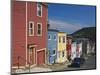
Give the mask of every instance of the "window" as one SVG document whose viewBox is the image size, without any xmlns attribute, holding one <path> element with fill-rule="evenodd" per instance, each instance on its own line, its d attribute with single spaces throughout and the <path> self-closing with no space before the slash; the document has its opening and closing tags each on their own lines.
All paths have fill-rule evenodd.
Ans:
<svg viewBox="0 0 100 75">
<path fill-rule="evenodd" d="M 42 25 L 43 24 L 39 23 L 36 25 L 38 26 L 37 29 L 37 33 L 38 35 L 42 35 Z"/>
<path fill-rule="evenodd" d="M 64 57 L 64 50 L 62 53 L 62 57 Z"/>
<path fill-rule="evenodd" d="M 65 36 L 63 36 L 63 43 L 65 43 Z"/>
<path fill-rule="evenodd" d="M 31 54 L 33 51 L 33 47 L 29 47 L 31 48 L 29 49 Z"/>
<path fill-rule="evenodd" d="M 29 36 L 33 36 L 34 34 L 34 22 L 29 22 Z"/>
<path fill-rule="evenodd" d="M 37 16 L 42 16 L 42 4 L 41 3 L 37 3 Z"/>
<path fill-rule="evenodd" d="M 61 43 L 61 36 L 59 36 L 59 43 Z"/>
<path fill-rule="evenodd" d="M 51 35 L 49 33 L 48 37 L 48 40 L 51 40 Z"/>
<path fill-rule="evenodd" d="M 53 52 L 54 55 L 56 53 L 54 49 Z"/>
<path fill-rule="evenodd" d="M 56 40 L 56 35 L 54 35 L 54 40 Z"/>
</svg>

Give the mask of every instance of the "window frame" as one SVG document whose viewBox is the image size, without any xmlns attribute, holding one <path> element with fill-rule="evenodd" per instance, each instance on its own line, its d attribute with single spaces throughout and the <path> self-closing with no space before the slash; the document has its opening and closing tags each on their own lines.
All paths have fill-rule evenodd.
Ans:
<svg viewBox="0 0 100 75">
<path fill-rule="evenodd" d="M 34 22 L 33 21 L 29 21 L 28 28 L 28 35 L 30 36 L 34 36 Z M 32 22 L 32 29 L 31 27 L 30 29 L 30 25 Z M 31 34 L 31 29 L 33 30 L 33 34 Z"/>
<path fill-rule="evenodd" d="M 42 23 L 37 23 L 37 36 L 42 36 L 42 29 Z M 39 34 L 38 33 L 38 24 L 40 24 L 41 28 L 40 27 L 41 31 L 40 33 L 41 33 L 41 34 Z"/>
<path fill-rule="evenodd" d="M 52 35 L 48 34 L 48 40 L 51 40 L 51 36 Z M 50 37 L 50 38 L 49 39 L 49 37 Z"/>
<path fill-rule="evenodd" d="M 41 3 L 37 3 L 37 16 L 42 17 L 42 5 Z M 38 5 L 40 5 L 41 7 L 40 12 L 41 10 L 41 15 L 39 15 L 38 11 L 39 13 Z"/>
<path fill-rule="evenodd" d="M 63 40 L 62 40 L 64 44 L 66 41 L 65 37 L 66 38 L 67 37 L 63 36 Z"/>
<path fill-rule="evenodd" d="M 62 54 L 62 57 L 65 57 L 65 52 L 63 50 Z"/>
</svg>

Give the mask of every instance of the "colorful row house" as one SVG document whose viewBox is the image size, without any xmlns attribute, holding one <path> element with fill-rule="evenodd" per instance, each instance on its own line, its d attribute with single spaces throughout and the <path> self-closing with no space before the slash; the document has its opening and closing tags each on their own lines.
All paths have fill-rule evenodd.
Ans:
<svg viewBox="0 0 100 75">
<path fill-rule="evenodd" d="M 66 44 L 66 48 L 68 60 L 71 60 L 71 52 L 72 46 L 71 48 L 72 42 L 72 37 L 68 35 L 66 38 L 67 43 Z"/>
<path fill-rule="evenodd" d="M 48 29 L 48 50 L 47 48 L 48 52 L 48 60 L 47 58 L 48 64 L 52 64 L 56 63 L 57 57 L 57 44 L 58 34 L 58 30 L 54 29 Z"/>
<path fill-rule="evenodd" d="M 57 51 L 57 63 L 62 63 L 67 61 L 68 60 L 67 57 L 66 42 L 66 33 L 64 32 L 58 32 L 58 39 L 57 48 L 58 46 Z"/>
<path fill-rule="evenodd" d="M 82 55 L 82 42 L 81 41 L 77 41 L 77 46 L 76 53 L 77 51 L 76 56 L 76 57 L 80 58 Z"/>
<path fill-rule="evenodd" d="M 72 60 L 77 57 L 78 58 L 80 58 L 82 55 L 82 42 L 80 41 L 74 41 L 73 43 L 72 41 L 71 50 L 71 60 Z"/>
<path fill-rule="evenodd" d="M 76 56 L 76 52 L 77 46 L 76 42 L 72 42 L 71 49 L 71 60 L 73 60 Z"/>
<path fill-rule="evenodd" d="M 21 68 L 25 68 L 27 66 L 41 65 L 46 64 L 46 56 L 47 40 L 47 25 L 48 11 L 48 7 L 46 3 L 40 3 L 29 1 L 19 1 L 13 0 L 12 3 L 12 21 L 13 19 L 12 24 L 12 68 L 16 68 L 20 67 Z"/>
<path fill-rule="evenodd" d="M 80 50 L 79 54 L 80 53 L 81 54 L 80 57 L 86 57 L 86 56 L 88 53 L 90 46 L 89 48 L 90 43 L 89 45 L 89 39 L 85 38 L 76 38 L 76 40 L 74 40 L 78 43 L 76 44 L 80 46 L 78 47 L 77 48 L 77 52 Z M 77 55 L 78 57 L 78 52 Z M 79 50 L 78 49 L 79 47 Z"/>
<path fill-rule="evenodd" d="M 78 38 L 75 40 L 77 44 L 77 50 L 76 48 L 77 53 L 77 57 L 86 57 L 88 55 L 95 54 L 95 43 L 87 38 Z"/>
</svg>

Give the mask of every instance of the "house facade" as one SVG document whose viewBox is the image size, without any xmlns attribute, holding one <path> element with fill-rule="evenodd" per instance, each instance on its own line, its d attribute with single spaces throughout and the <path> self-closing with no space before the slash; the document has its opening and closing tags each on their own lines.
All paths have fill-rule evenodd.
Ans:
<svg viewBox="0 0 100 75">
<path fill-rule="evenodd" d="M 12 68 L 16 68 L 18 67 L 23 68 L 30 65 L 30 66 L 46 64 L 46 56 L 47 40 L 47 25 L 48 7 L 46 3 L 40 3 L 29 1 L 19 1 L 13 0 L 12 3 L 12 7 L 13 5 L 12 10 Z"/>
<path fill-rule="evenodd" d="M 81 41 L 77 41 L 76 50 L 76 57 L 80 58 L 82 55 L 82 42 Z"/>
<path fill-rule="evenodd" d="M 58 30 L 54 29 L 48 29 L 48 50 L 47 48 L 48 52 L 48 54 L 47 61 L 48 59 L 48 64 L 52 64 L 56 63 L 57 57 L 57 43 L 58 39 L 57 41 L 58 37 Z"/>
<path fill-rule="evenodd" d="M 72 42 L 71 49 L 71 60 L 72 60 L 76 57 L 77 51 L 76 53 L 77 45 L 77 44 L 74 40 L 74 42 Z"/>
<path fill-rule="evenodd" d="M 96 46 L 95 41 L 89 41 L 91 40 L 87 41 L 87 54 L 91 55 L 89 54 L 95 54 L 96 52 Z"/>
<path fill-rule="evenodd" d="M 67 36 L 66 39 L 67 42 L 66 45 L 67 56 L 70 61 L 71 58 L 71 49 L 72 41 L 72 37 L 71 36 Z"/>
<path fill-rule="evenodd" d="M 58 39 L 57 48 L 58 46 L 57 53 L 57 61 L 58 63 L 62 63 L 67 61 L 67 57 L 66 44 L 66 33 L 62 32 L 58 32 Z"/>
</svg>

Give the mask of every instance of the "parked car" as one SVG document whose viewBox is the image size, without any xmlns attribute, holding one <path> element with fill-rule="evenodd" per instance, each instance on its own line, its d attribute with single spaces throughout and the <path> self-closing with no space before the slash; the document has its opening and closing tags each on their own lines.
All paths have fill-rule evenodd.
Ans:
<svg viewBox="0 0 100 75">
<path fill-rule="evenodd" d="M 80 67 L 83 63 L 84 65 L 85 59 L 83 58 L 74 58 L 74 59 L 70 65 L 67 66 L 70 67 Z"/>
</svg>

